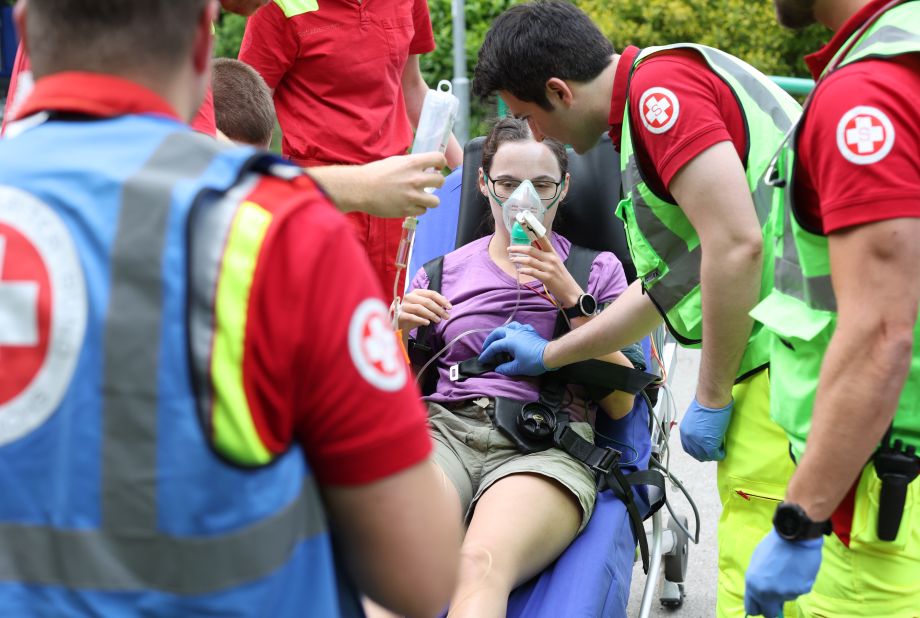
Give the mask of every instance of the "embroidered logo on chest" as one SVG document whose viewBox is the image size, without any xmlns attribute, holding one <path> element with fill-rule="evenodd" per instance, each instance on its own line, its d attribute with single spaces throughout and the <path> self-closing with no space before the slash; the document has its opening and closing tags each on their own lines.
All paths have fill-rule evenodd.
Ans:
<svg viewBox="0 0 920 618">
<path fill-rule="evenodd" d="M 673 127 L 677 121 L 680 111 L 680 105 L 677 96 L 670 90 L 660 87 L 654 87 L 645 91 L 640 100 L 640 116 L 645 127 L 654 134 L 660 134 L 664 133 Z"/>
<path fill-rule="evenodd" d="M 852 163 L 859 165 L 866 165 L 878 162 L 885 158 L 892 149 L 895 139 L 895 132 L 894 127 L 887 115 L 876 108 L 867 106 L 857 106 L 849 111 L 841 118 L 837 128 L 837 145 L 843 157 Z"/>
</svg>

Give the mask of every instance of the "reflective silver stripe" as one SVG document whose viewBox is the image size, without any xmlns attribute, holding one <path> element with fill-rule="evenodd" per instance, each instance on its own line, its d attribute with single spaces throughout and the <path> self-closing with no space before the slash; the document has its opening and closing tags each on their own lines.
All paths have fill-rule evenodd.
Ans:
<svg viewBox="0 0 920 618">
<path fill-rule="evenodd" d="M 728 54 L 717 49 L 704 46 L 700 48 L 711 63 L 729 74 L 740 83 L 748 95 L 764 113 L 770 117 L 776 127 L 781 133 L 785 134 L 793 124 L 794 120 L 783 107 L 768 86 L 747 70 L 735 59 Z"/>
<path fill-rule="evenodd" d="M 190 240 L 189 329 L 191 356 L 191 369 L 194 377 L 199 414 L 205 427 L 211 432 L 210 412 L 213 398 L 210 376 L 210 364 L 214 330 L 214 301 L 224 251 L 233 221 L 241 203 L 258 182 L 258 176 L 253 174 L 232 189 L 217 203 L 197 206 L 192 212 L 189 220 Z"/>
<path fill-rule="evenodd" d="M 306 478 L 293 501 L 269 517 L 235 531 L 191 538 L 170 536 L 158 531 L 157 482 L 158 350 L 160 339 L 162 296 L 162 254 L 175 183 L 199 177 L 222 149 L 210 138 L 190 133 L 180 133 L 167 137 L 143 168 L 125 184 L 117 235 L 112 248 L 112 286 L 104 342 L 102 477 L 101 485 L 102 524 L 99 530 L 70 530 L 10 523 L 0 524 L 0 580 L 117 592 L 151 590 L 182 595 L 206 595 L 265 577 L 286 564 L 298 543 L 324 533 L 327 528 L 318 489 L 313 478 Z"/>
<path fill-rule="evenodd" d="M 774 193 L 776 189 L 768 184 L 767 179 L 765 175 L 760 175 L 754 191 L 752 194 L 752 200 L 754 205 L 757 218 L 761 228 L 766 224 L 771 214 L 773 206 Z"/>
<path fill-rule="evenodd" d="M 783 246 L 782 255 L 776 255 L 774 263 L 774 287 L 785 294 L 798 299 L 815 309 L 830 311 L 836 311 L 836 300 L 830 275 L 811 277 L 805 277 L 800 261 L 793 228 L 794 195 L 791 165 L 787 164 L 786 175 L 789 179 L 784 190 L 783 221 Z M 790 141 L 795 144 L 795 135 Z"/>
<path fill-rule="evenodd" d="M 920 35 L 891 25 L 887 25 L 879 28 L 860 42 L 850 53 L 842 64 L 860 59 L 859 56 L 864 53 L 870 48 L 877 45 L 885 45 L 903 43 L 913 43 L 920 46 Z M 903 49 L 898 53 L 905 53 Z"/>
<path fill-rule="evenodd" d="M 125 183 L 117 231 L 111 254 L 111 294 L 105 326 L 103 394 L 102 524 L 105 530 L 143 534 L 157 529 L 157 461 L 158 375 L 162 297 L 162 254 L 172 199 L 172 187 L 180 181 L 197 178 L 206 170 L 219 151 L 209 145 L 203 148 L 202 135 L 177 133 L 166 138 L 144 167 Z"/>
<path fill-rule="evenodd" d="M 700 279 L 702 251 L 699 245 L 691 251 L 687 247 L 687 243 L 660 221 L 645 201 L 638 188 L 642 182 L 635 156 L 631 155 L 628 160 L 624 178 L 624 186 L 631 187 L 630 196 L 637 226 L 656 254 L 668 265 L 669 271 L 666 277 L 656 280 L 647 290 L 663 312 L 669 312 L 682 299 L 699 285 Z"/>
<path fill-rule="evenodd" d="M 324 532 L 324 519 L 314 482 L 309 478 L 297 499 L 273 517 L 237 532 L 215 537 L 177 538 L 159 534 L 119 535 L 105 531 L 86 531 L 64 530 L 13 524 L 0 524 L 0 581 L 17 581 L 32 584 L 122 592 L 151 590 L 180 595 L 202 595 L 260 579 L 281 567 L 291 555 L 294 544 Z"/>
</svg>

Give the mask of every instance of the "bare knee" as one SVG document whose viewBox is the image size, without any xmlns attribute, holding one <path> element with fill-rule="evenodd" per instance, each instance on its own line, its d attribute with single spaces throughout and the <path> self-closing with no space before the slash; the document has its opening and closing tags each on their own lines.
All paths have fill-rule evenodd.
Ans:
<svg viewBox="0 0 920 618">
<path fill-rule="evenodd" d="M 510 567 L 501 560 L 496 558 L 497 553 L 494 549 L 483 544 L 475 543 L 463 543 L 460 554 L 460 571 L 459 578 L 463 587 L 508 587 L 509 593 L 513 584 L 514 574 L 510 572 Z"/>
</svg>

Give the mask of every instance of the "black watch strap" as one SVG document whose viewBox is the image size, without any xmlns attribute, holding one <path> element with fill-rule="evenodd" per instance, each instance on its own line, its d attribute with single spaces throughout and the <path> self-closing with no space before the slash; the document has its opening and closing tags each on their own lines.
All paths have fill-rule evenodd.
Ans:
<svg viewBox="0 0 920 618">
<path fill-rule="evenodd" d="M 580 296 L 573 307 L 566 308 L 562 309 L 565 316 L 570 319 L 582 317 L 590 317 L 596 314 L 597 307 L 597 303 L 592 295 L 585 293 Z"/>
</svg>

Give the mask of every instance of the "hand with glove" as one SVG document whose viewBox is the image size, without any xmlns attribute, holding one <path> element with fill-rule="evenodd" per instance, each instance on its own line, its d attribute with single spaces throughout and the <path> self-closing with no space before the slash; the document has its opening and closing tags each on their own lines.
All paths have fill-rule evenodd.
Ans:
<svg viewBox="0 0 920 618">
<path fill-rule="evenodd" d="M 784 603 L 807 593 L 811 590 L 821 564 L 821 553 L 823 542 L 823 537 L 808 540 L 788 541 L 780 537 L 775 530 L 771 530 L 754 551 L 746 573 L 744 607 L 747 615 L 774 618 L 780 615 Z"/>
<path fill-rule="evenodd" d="M 510 355 L 512 359 L 499 365 L 494 369 L 497 373 L 508 376 L 536 376 L 549 371 L 543 362 L 543 352 L 549 341 L 544 339 L 529 325 L 524 325 L 516 322 L 512 322 L 507 325 L 496 329 L 486 338 L 479 359 L 482 363 L 497 362 L 502 354 Z"/>
<path fill-rule="evenodd" d="M 683 449 L 694 458 L 699 461 L 720 461 L 725 458 L 724 437 L 730 423 L 734 402 L 730 401 L 724 408 L 711 408 L 703 406 L 695 397 L 680 423 L 680 438 Z"/>
</svg>

